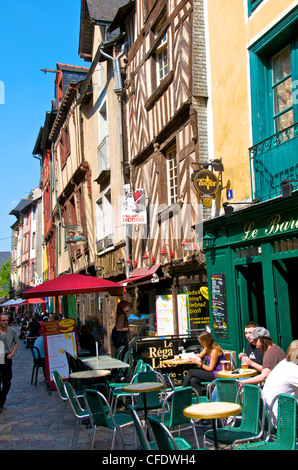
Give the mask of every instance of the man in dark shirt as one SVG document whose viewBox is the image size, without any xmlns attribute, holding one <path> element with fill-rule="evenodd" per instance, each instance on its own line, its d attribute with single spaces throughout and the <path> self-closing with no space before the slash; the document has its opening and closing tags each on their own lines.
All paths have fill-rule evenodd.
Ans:
<svg viewBox="0 0 298 470">
<path fill-rule="evenodd" d="M 262 365 L 263 361 L 263 352 L 259 349 L 257 348 L 255 344 L 253 344 L 253 341 L 251 337 L 252 332 L 257 326 L 254 322 L 250 322 L 245 325 L 245 335 L 248 342 L 246 348 L 245 353 L 240 353 L 238 357 L 239 357 L 240 361 L 243 354 L 244 354 L 249 357 L 252 361 L 260 365 Z"/>
</svg>

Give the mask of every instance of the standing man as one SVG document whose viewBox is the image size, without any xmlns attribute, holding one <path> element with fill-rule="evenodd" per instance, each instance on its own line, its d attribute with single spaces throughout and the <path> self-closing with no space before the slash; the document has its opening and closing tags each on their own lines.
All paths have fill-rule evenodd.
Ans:
<svg viewBox="0 0 298 470">
<path fill-rule="evenodd" d="M 9 318 L 7 313 L 0 313 L 0 344 L 0 351 L 4 351 L 4 357 L 0 364 L 0 413 L 2 412 L 4 404 L 6 400 L 7 395 L 10 389 L 12 376 L 12 359 L 19 345 L 18 338 L 16 330 L 8 325 Z"/>
</svg>

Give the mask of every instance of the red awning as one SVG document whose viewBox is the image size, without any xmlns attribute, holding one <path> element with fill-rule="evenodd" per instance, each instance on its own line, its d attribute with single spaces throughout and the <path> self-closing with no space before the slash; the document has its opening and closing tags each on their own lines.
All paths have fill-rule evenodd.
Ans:
<svg viewBox="0 0 298 470">
<path fill-rule="evenodd" d="M 118 282 L 118 284 L 123 285 L 140 281 L 145 281 L 145 280 L 149 281 L 157 271 L 159 269 L 160 265 L 159 263 L 159 265 L 155 265 L 148 268 L 149 267 L 141 268 L 137 268 L 130 274 L 129 278 L 126 279 Z"/>
<path fill-rule="evenodd" d="M 64 274 L 52 280 L 48 280 L 43 283 L 24 292 L 22 296 L 26 299 L 40 297 L 47 297 L 65 295 L 70 295 L 97 292 L 107 291 L 111 289 L 119 288 L 119 284 L 108 280 L 87 275 L 73 274 Z"/>
</svg>

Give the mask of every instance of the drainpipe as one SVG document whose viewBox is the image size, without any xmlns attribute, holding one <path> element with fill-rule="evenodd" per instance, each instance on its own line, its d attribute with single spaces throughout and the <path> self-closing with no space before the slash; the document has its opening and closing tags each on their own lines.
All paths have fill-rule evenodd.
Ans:
<svg viewBox="0 0 298 470">
<path fill-rule="evenodd" d="M 100 46 L 100 53 L 106 58 L 112 61 L 113 65 L 113 71 L 115 82 L 115 86 L 114 91 L 118 97 L 119 117 L 119 122 L 120 144 L 120 162 L 122 166 L 122 185 L 124 186 L 123 155 L 123 128 L 121 102 L 122 88 L 120 68 L 120 58 L 124 55 L 126 46 L 129 44 L 126 41 L 122 46 L 119 54 L 115 59 L 111 56 L 106 53 L 102 50 L 102 46 Z M 126 260 L 129 256 L 129 244 L 128 227 L 126 224 Z M 126 277 L 130 276 L 129 275 L 129 268 L 126 264 Z"/>
</svg>

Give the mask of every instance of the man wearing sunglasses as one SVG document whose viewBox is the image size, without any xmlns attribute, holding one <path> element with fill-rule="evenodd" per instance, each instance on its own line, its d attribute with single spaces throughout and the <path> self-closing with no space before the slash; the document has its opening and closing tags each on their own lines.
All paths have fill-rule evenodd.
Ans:
<svg viewBox="0 0 298 470">
<path fill-rule="evenodd" d="M 8 325 L 9 321 L 8 314 L 1 312 L 0 315 L 0 412 L 2 412 L 4 404 L 6 400 L 7 395 L 10 389 L 12 377 L 12 359 L 18 347 L 18 336 L 16 330 Z"/>
</svg>

